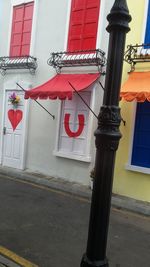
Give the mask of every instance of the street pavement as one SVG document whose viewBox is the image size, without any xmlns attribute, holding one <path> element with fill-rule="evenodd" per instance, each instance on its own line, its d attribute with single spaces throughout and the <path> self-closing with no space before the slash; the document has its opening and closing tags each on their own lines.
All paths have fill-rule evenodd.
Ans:
<svg viewBox="0 0 150 267">
<path fill-rule="evenodd" d="M 0 176 L 0 246 L 4 247 L 9 250 L 41 267 L 75 267 L 80 266 L 81 256 L 85 252 L 86 246 L 90 205 L 90 201 L 84 197 L 69 194 L 60 190 L 58 191 L 44 186 L 5 176 Z M 111 211 L 107 255 L 110 263 L 110 267 L 150 267 L 150 218 L 137 214 L 112 208 Z"/>
</svg>

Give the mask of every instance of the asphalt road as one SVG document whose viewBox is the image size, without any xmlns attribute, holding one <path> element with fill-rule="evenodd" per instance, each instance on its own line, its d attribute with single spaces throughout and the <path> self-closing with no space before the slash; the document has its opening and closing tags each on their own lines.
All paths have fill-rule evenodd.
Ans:
<svg viewBox="0 0 150 267">
<path fill-rule="evenodd" d="M 85 199 L 80 198 L 58 191 L 58 192 L 47 188 L 5 177 L 0 177 L 0 245 L 10 250 L 41 267 L 75 267 L 80 266 L 81 257 L 85 250 L 87 237 L 89 215 L 90 203 Z M 108 244 L 108 251 L 107 255 L 110 260 L 110 267 L 150 267 L 150 218 L 123 211 L 112 209 L 110 221 Z"/>
</svg>

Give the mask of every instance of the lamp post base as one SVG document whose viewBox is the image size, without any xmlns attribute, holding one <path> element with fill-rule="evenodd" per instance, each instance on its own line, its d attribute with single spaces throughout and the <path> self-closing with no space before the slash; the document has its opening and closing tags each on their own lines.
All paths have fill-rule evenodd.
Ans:
<svg viewBox="0 0 150 267">
<path fill-rule="evenodd" d="M 85 254 L 84 254 L 82 259 L 80 267 L 109 267 L 108 260 L 106 259 L 103 261 L 90 261 Z"/>
</svg>

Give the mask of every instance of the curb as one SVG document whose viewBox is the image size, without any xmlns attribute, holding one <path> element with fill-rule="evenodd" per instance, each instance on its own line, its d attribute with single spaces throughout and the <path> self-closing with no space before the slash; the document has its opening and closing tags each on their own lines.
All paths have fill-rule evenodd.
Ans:
<svg viewBox="0 0 150 267">
<path fill-rule="evenodd" d="M 30 172 L 26 170 L 25 171 L 21 171 L 16 169 L 5 167 L 0 167 L 0 173 L 1 177 L 4 176 L 12 177 L 18 179 L 36 184 L 45 186 L 55 190 L 58 190 L 76 196 L 85 198 L 89 200 L 90 201 L 92 193 L 91 189 L 87 186 L 86 186 L 72 182 L 69 182 L 59 178 L 55 178 L 44 175 L 43 174 Z M 137 200 L 123 196 L 122 196 L 114 194 L 112 196 L 112 206 L 118 209 L 128 210 L 129 211 L 141 214 L 146 216 L 150 216 L 150 203 L 142 201 Z"/>
<path fill-rule="evenodd" d="M 0 174 L 1 178 L 3 175 L 6 176 L 11 177 L 36 184 L 38 185 L 42 185 L 48 187 L 52 189 L 57 190 L 77 196 L 87 198 L 89 201 L 91 198 L 92 192 L 90 188 L 87 186 L 82 185 L 77 183 L 65 181 L 65 180 L 59 178 L 55 178 L 38 173 L 29 172 L 25 170 L 26 171 L 21 171 L 16 169 L 5 167 L 0 167 Z"/>
</svg>

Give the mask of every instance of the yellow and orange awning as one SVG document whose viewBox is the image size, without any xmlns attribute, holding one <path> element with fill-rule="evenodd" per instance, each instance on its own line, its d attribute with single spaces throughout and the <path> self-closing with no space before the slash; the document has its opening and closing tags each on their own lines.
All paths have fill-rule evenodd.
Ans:
<svg viewBox="0 0 150 267">
<path fill-rule="evenodd" d="M 142 102 L 146 101 L 146 100 L 150 102 L 150 72 L 131 72 L 128 79 L 123 85 L 121 89 L 120 95 L 123 100 L 130 102 L 134 100 L 135 100 L 138 102 Z"/>
</svg>

